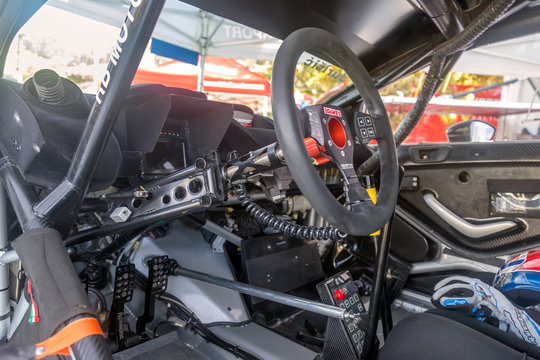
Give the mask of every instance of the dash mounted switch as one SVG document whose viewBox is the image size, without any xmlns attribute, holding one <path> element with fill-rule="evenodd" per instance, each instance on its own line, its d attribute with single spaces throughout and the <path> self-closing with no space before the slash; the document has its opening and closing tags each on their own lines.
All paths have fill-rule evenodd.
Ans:
<svg viewBox="0 0 540 360">
<path fill-rule="evenodd" d="M 368 314 L 359 295 L 358 289 L 349 271 L 345 271 L 327 279 L 317 285 L 317 290 L 323 303 L 341 307 L 354 316 L 348 317 L 344 320 L 340 320 L 333 318 L 329 318 L 326 332 L 322 358 L 327 359 L 364 359 L 364 344 Z"/>
<path fill-rule="evenodd" d="M 353 165 L 354 145 L 354 137 L 350 127 L 350 124 L 353 119 L 352 115 L 348 110 L 332 106 L 324 105 L 315 105 L 304 108 L 308 115 L 309 123 L 309 134 L 306 135 L 312 138 L 317 142 L 319 146 L 324 147 L 334 163 L 341 168 L 342 172 L 346 175 L 350 183 L 357 183 L 358 179 Z"/>
</svg>

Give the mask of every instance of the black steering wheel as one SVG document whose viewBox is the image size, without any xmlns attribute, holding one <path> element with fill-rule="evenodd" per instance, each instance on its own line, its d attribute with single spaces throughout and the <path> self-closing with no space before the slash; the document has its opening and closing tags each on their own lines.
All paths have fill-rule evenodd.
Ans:
<svg viewBox="0 0 540 360">
<path fill-rule="evenodd" d="M 300 190 L 319 214 L 328 222 L 343 232 L 354 235 L 368 235 L 382 228 L 394 213 L 398 193 L 399 173 L 395 145 L 391 126 L 383 102 L 366 69 L 352 51 L 340 40 L 329 32 L 315 28 L 304 28 L 294 32 L 285 39 L 276 55 L 272 75 L 272 105 L 278 141 L 282 149 L 288 168 Z M 310 123 L 307 127 L 303 122 L 302 116 L 295 104 L 294 97 L 294 80 L 296 64 L 301 54 L 305 51 L 316 54 L 322 53 L 346 72 L 359 92 L 368 110 L 368 114 L 358 113 L 352 114 L 346 110 L 332 106 L 318 105 L 306 108 Z M 377 139 L 380 156 L 380 185 L 376 204 L 370 201 L 356 174 L 352 161 L 355 146 L 353 132 L 357 139 Z M 323 147 L 344 176 L 345 189 L 347 196 L 347 206 L 343 206 L 332 194 L 323 182 L 313 164 L 304 142 L 307 137 L 315 139 L 319 148 Z"/>
</svg>

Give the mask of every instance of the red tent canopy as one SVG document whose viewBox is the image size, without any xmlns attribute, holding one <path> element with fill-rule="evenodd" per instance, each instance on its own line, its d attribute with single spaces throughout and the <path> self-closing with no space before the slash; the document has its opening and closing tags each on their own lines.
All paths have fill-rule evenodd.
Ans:
<svg viewBox="0 0 540 360">
<path fill-rule="evenodd" d="M 233 59 L 207 56 L 205 62 L 204 85 L 204 91 L 226 93 L 266 96 L 270 96 L 270 82 L 265 78 L 253 72 Z M 198 68 L 196 66 L 173 60 L 149 69 L 138 69 L 133 80 L 133 84 L 156 83 L 171 87 L 177 87 L 195 90 L 197 89 Z"/>
</svg>

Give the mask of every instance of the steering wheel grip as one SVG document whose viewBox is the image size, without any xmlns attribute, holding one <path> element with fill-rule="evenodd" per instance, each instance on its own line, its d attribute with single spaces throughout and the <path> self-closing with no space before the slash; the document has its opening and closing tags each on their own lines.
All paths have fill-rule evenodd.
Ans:
<svg viewBox="0 0 540 360">
<path fill-rule="evenodd" d="M 282 148 L 287 165 L 301 191 L 318 213 L 328 222 L 342 231 L 354 235 L 368 235 L 382 228 L 394 213 L 398 193 L 399 173 L 393 134 L 383 102 L 366 69 L 352 51 L 340 40 L 332 34 L 324 30 L 316 28 L 303 28 L 292 33 L 283 42 L 275 58 L 272 75 L 272 105 L 278 142 Z M 296 64 L 301 54 L 306 51 L 321 53 L 345 70 L 360 93 L 375 124 L 380 158 L 381 178 L 377 204 L 367 201 L 356 205 L 354 213 L 339 203 L 326 187 L 312 163 L 304 145 L 304 135 L 298 110 L 294 101 L 294 80 Z"/>
</svg>

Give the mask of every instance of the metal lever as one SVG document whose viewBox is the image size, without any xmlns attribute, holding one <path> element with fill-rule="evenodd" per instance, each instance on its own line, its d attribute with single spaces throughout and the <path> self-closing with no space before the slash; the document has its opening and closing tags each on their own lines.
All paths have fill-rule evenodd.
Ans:
<svg viewBox="0 0 540 360">
<path fill-rule="evenodd" d="M 485 237 L 509 230 L 518 226 L 518 224 L 512 221 L 506 220 L 502 220 L 484 224 L 473 224 L 463 219 L 451 211 L 439 202 L 434 194 L 428 192 L 423 195 L 424 200 L 430 208 L 453 228 L 467 237 L 476 239 Z"/>
<path fill-rule="evenodd" d="M 244 294 L 275 302 L 297 308 L 327 316 L 343 320 L 347 318 L 351 318 L 357 321 L 355 314 L 348 312 L 343 308 L 326 304 L 286 294 L 252 285 L 234 281 L 182 268 L 178 266 L 172 270 L 172 275 L 185 277 L 222 287 L 228 288 Z"/>
</svg>

